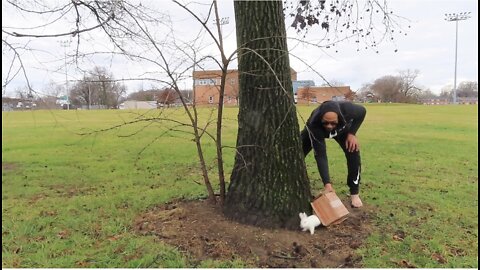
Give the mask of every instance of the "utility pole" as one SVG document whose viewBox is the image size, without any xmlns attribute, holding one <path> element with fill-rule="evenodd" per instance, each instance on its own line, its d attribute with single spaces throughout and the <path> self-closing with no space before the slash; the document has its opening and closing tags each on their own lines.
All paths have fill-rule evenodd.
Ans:
<svg viewBox="0 0 480 270">
<path fill-rule="evenodd" d="M 88 84 L 88 110 L 92 109 L 91 108 L 91 94 L 90 81 Z"/>
<path fill-rule="evenodd" d="M 88 100 L 87 104 L 88 106 L 88 110 L 92 109 L 91 108 L 91 94 L 90 81 L 87 81 L 86 72 L 85 70 L 84 73 L 84 83 L 86 83 L 88 88 L 87 87 L 88 91 Z"/>
<path fill-rule="evenodd" d="M 229 24 L 229 17 L 224 17 L 220 18 L 218 22 L 217 22 L 216 18 L 214 21 L 215 26 L 218 23 L 219 27 L 220 26 L 221 33 L 223 36 L 223 25 Z"/>
<path fill-rule="evenodd" d="M 456 86 L 457 74 L 457 63 L 458 33 L 458 21 L 462 20 L 466 20 L 471 17 L 470 16 L 471 12 L 463 12 L 459 13 L 451 13 L 445 14 L 445 20 L 448 21 L 455 21 L 456 25 L 455 44 L 455 64 L 454 79 L 453 100 L 453 104 L 457 104 L 457 96 L 456 92 L 457 88 Z"/>
<path fill-rule="evenodd" d="M 69 90 L 68 79 L 67 57 L 67 47 L 69 47 L 71 42 L 70 40 L 64 40 L 62 41 L 57 41 L 59 42 L 61 47 L 64 47 L 64 58 L 65 72 L 66 90 L 66 96 L 67 110 L 71 109 L 70 108 Z"/>
<path fill-rule="evenodd" d="M 220 42 L 223 43 L 223 25 L 229 24 L 229 17 L 223 17 L 218 20 L 215 19 L 213 23 L 216 25 L 217 25 L 217 23 L 220 28 Z"/>
</svg>

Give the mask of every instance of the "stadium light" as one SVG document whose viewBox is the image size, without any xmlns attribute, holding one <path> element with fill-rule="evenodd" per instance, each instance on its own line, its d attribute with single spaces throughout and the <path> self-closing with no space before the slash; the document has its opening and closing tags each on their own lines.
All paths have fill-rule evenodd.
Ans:
<svg viewBox="0 0 480 270">
<path fill-rule="evenodd" d="M 462 20 L 466 20 L 471 17 L 470 16 L 471 12 L 463 12 L 459 13 L 451 13 L 445 14 L 445 20 L 448 21 L 455 21 L 456 25 L 455 46 L 455 66 L 454 79 L 453 100 L 453 104 L 457 104 L 456 84 L 457 74 L 457 58 L 458 38 L 458 22 Z"/>
</svg>

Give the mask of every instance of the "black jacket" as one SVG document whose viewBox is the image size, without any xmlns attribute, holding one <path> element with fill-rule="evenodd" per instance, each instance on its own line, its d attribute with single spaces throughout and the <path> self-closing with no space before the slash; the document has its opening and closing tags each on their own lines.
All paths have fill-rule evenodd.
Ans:
<svg viewBox="0 0 480 270">
<path fill-rule="evenodd" d="M 320 175 L 324 184 L 330 183 L 330 179 L 328 165 L 328 160 L 326 150 L 325 138 L 334 138 L 340 145 L 345 153 L 346 153 L 345 141 L 348 133 L 355 135 L 364 120 L 366 113 L 366 109 L 362 106 L 348 102 L 326 101 L 313 111 L 306 124 L 306 130 L 308 133 L 308 141 L 314 150 L 315 157 Z M 322 122 L 323 115 L 328 112 L 335 112 L 338 116 L 338 124 L 332 132 L 329 132 L 323 127 Z"/>
<path fill-rule="evenodd" d="M 313 111 L 311 115 L 307 121 L 307 125 L 310 130 L 314 132 L 314 136 L 318 139 L 325 138 L 329 138 L 330 134 L 324 129 L 321 122 L 324 114 L 328 112 L 333 112 L 337 113 L 339 122 L 333 133 L 337 132 L 337 137 L 345 133 L 349 133 L 355 135 L 364 120 L 366 113 L 366 109 L 362 106 L 350 102 L 342 101 L 326 101 Z"/>
</svg>

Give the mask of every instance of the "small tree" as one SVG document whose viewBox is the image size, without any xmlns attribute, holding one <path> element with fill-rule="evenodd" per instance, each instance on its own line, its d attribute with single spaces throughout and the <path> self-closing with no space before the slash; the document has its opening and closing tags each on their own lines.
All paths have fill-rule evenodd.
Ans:
<svg viewBox="0 0 480 270">
<path fill-rule="evenodd" d="M 106 68 L 102 67 L 96 67 L 88 73 L 90 75 L 84 75 L 83 79 L 75 83 L 70 90 L 70 99 L 73 104 L 80 106 L 84 105 L 90 108 L 91 105 L 101 105 L 107 108 L 118 108 L 119 103 L 126 93 L 126 86 L 120 83 L 115 81 L 113 75 L 107 72 Z"/>
<path fill-rule="evenodd" d="M 307 104 L 310 104 L 315 96 L 315 94 L 312 90 L 310 86 L 305 86 L 301 92 L 301 94 L 298 98 L 305 100 Z"/>
<path fill-rule="evenodd" d="M 474 81 L 464 81 L 459 84 L 457 91 L 457 96 L 460 97 L 478 97 L 478 82 Z"/>
<path fill-rule="evenodd" d="M 407 70 L 400 72 L 398 76 L 388 75 L 384 76 L 375 80 L 373 84 L 369 86 L 373 93 L 378 97 L 384 102 L 416 103 L 418 97 L 421 92 L 420 88 L 416 86 L 415 81 L 420 71 L 413 71 Z"/>
<path fill-rule="evenodd" d="M 160 93 L 160 90 L 154 89 L 150 89 L 152 90 L 141 90 L 134 92 L 130 93 L 127 98 L 127 99 L 131 100 L 144 101 L 155 101 L 157 97 Z"/>
<path fill-rule="evenodd" d="M 344 94 L 345 99 L 351 101 L 355 100 L 357 97 L 356 92 L 355 92 L 350 89 L 349 90 L 348 92 Z"/>
<path fill-rule="evenodd" d="M 178 97 L 178 95 L 176 91 L 170 88 L 166 88 L 162 90 L 161 90 L 157 99 L 157 101 L 159 104 L 163 104 L 168 106 L 168 107 L 176 101 Z"/>
</svg>

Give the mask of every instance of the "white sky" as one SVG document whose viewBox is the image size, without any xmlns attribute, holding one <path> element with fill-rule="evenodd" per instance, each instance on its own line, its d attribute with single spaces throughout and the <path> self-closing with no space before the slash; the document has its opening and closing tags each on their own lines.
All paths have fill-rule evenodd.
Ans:
<svg viewBox="0 0 480 270">
<path fill-rule="evenodd" d="M 320 85 L 324 82 L 317 72 L 328 80 L 341 82 L 356 90 L 366 83 L 371 83 L 376 79 L 385 75 L 395 75 L 404 70 L 419 70 L 420 74 L 416 81 L 418 85 L 438 93 L 445 87 L 453 88 L 455 55 L 455 22 L 444 21 L 445 13 L 471 12 L 471 19 L 459 22 L 458 33 L 458 49 L 457 84 L 463 81 L 478 81 L 478 2 L 474 0 L 388 0 L 389 7 L 395 14 L 410 19 L 402 25 L 408 35 L 396 36 L 395 43 L 383 43 L 378 47 L 379 54 L 363 47 L 358 53 L 356 45 L 353 41 L 347 41 L 329 49 L 322 49 L 300 45 L 295 41 L 289 41 L 291 67 L 298 71 L 298 80 L 313 80 Z M 50 81 L 65 85 L 64 50 L 56 39 L 33 39 L 27 44 L 38 51 L 23 54 L 22 59 L 28 70 L 29 79 L 33 87 L 41 92 Z M 151 65 L 143 63 L 134 63 L 120 59 L 97 57 L 88 58 L 92 61 L 79 63 L 87 70 L 95 66 L 106 66 L 116 79 L 136 77 L 154 69 Z M 172 20 L 178 30 L 180 36 L 191 36 L 198 31 L 199 27 L 188 14 L 176 8 L 172 8 L 170 1 L 160 0 L 162 10 L 171 12 Z M 220 0 L 221 17 L 229 17 L 229 23 L 223 26 L 227 54 L 233 52 L 236 46 L 235 35 L 235 26 L 232 0 Z M 2 0 L 2 28 L 6 26 L 25 27 L 31 25 L 33 19 L 29 17 L 21 17 L 6 9 Z M 19 76 L 6 87 L 7 95 L 14 96 L 16 88 L 23 86 L 25 82 L 23 76 Z M 68 65 L 67 76 L 70 81 L 81 79 L 83 73 L 76 70 L 74 65 Z M 126 83 L 130 93 L 143 87 L 147 89 L 151 83 L 135 81 Z M 113 46 L 97 39 L 94 46 L 106 51 Z M 2 67 L 2 81 L 4 81 L 9 62 L 3 54 Z M 313 40 L 321 32 L 313 31 L 307 35 L 307 40 Z M 297 59 L 297 57 L 308 63 L 317 73 L 311 71 L 306 65 Z M 288 32 L 289 37 L 298 38 L 291 27 Z M 74 46 L 69 46 L 66 53 L 72 55 Z M 183 87 L 190 88 L 190 82 L 186 81 Z M 26 42 L 25 38 L 14 42 Z M 52 31 L 43 30 L 46 34 Z M 292 22 L 288 19 L 287 26 Z M 10 43 L 14 40 L 9 38 Z"/>
</svg>

